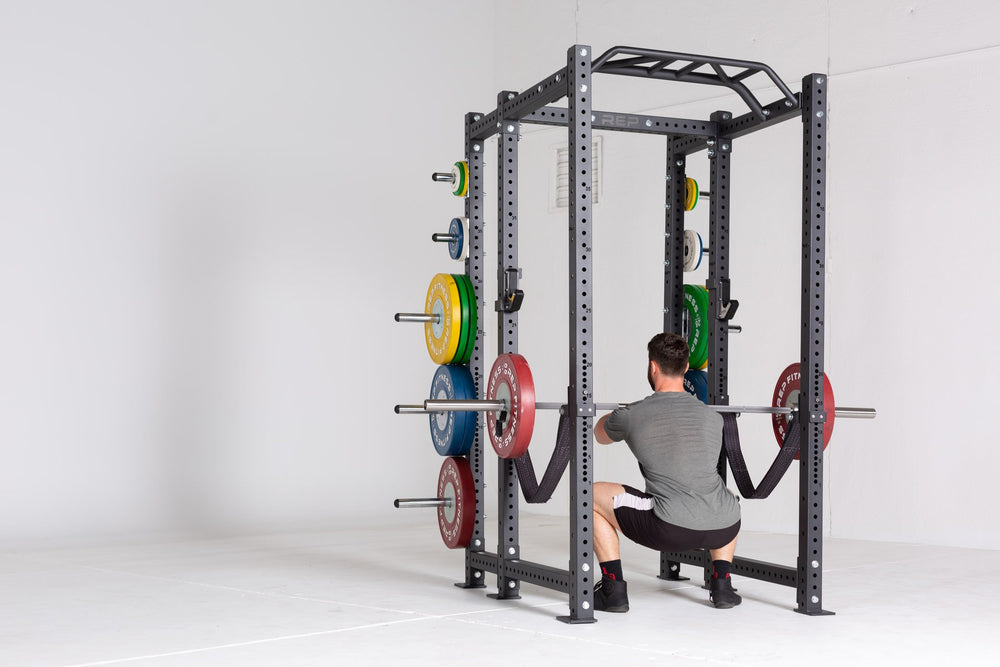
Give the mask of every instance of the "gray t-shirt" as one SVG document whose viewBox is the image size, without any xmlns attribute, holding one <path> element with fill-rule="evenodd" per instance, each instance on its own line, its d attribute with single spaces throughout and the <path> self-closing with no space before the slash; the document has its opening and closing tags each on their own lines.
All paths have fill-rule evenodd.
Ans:
<svg viewBox="0 0 1000 667">
<path fill-rule="evenodd" d="M 642 400 L 615 410 L 605 422 L 606 433 L 613 441 L 625 440 L 638 461 L 641 473 L 646 481 L 646 492 L 654 496 L 654 513 L 661 519 L 675 525 L 696 530 L 711 530 L 729 527 L 740 519 L 739 501 L 726 487 L 716 469 L 722 445 L 722 417 L 686 392 L 657 392 Z"/>
</svg>

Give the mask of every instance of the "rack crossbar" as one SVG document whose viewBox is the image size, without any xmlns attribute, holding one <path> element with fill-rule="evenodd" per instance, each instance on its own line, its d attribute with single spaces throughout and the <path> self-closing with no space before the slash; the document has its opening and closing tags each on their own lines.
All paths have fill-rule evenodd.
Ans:
<svg viewBox="0 0 1000 667">
<path fill-rule="evenodd" d="M 598 130 L 605 130 L 674 136 L 714 137 L 719 135 L 719 127 L 717 123 L 703 120 L 596 110 L 593 113 L 593 127 Z M 535 111 L 522 118 L 523 122 L 538 125 L 567 126 L 568 110 L 564 108 L 547 106 Z"/>
<path fill-rule="evenodd" d="M 565 593 L 570 590 L 570 575 L 568 571 L 542 564 L 518 559 L 508 559 L 503 561 L 505 572 L 507 577 Z M 470 557 L 473 567 L 488 572 L 496 574 L 499 569 L 500 558 L 496 553 L 482 552 L 472 552 Z"/>
<path fill-rule="evenodd" d="M 796 94 L 794 103 L 789 106 L 790 102 L 786 99 L 780 99 L 763 107 L 764 114 L 763 118 L 752 112 L 737 117 L 724 120 L 719 124 L 717 136 L 732 140 L 794 118 L 800 118 L 802 113 L 798 94 Z M 676 140 L 673 149 L 684 155 L 689 155 L 708 148 L 708 137 L 689 136 Z"/>
<path fill-rule="evenodd" d="M 793 588 L 797 586 L 797 570 L 791 567 L 744 557 L 735 556 L 732 565 L 733 574 Z M 708 550 L 693 550 L 682 552 L 661 552 L 661 561 L 683 563 L 705 568 L 711 565 Z"/>
</svg>

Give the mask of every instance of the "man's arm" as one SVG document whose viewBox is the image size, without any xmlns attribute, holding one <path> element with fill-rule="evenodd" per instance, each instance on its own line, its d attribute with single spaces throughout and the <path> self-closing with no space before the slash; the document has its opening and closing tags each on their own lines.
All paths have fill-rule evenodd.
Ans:
<svg viewBox="0 0 1000 667">
<path fill-rule="evenodd" d="M 599 419 L 595 425 L 594 430 L 595 439 L 600 444 L 606 445 L 615 442 L 608 435 L 605 429 L 605 423 L 611 414 L 606 414 Z"/>
</svg>

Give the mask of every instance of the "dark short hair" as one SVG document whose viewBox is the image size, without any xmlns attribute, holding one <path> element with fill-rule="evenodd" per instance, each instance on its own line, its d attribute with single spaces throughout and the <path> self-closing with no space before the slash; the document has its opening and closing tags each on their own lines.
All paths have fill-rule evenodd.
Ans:
<svg viewBox="0 0 1000 667">
<path fill-rule="evenodd" d="M 647 348 L 650 361 L 655 361 L 663 374 L 668 376 L 677 377 L 683 376 L 687 367 L 689 355 L 689 348 L 685 338 L 677 334 L 664 332 L 657 334 L 649 341 Z"/>
</svg>

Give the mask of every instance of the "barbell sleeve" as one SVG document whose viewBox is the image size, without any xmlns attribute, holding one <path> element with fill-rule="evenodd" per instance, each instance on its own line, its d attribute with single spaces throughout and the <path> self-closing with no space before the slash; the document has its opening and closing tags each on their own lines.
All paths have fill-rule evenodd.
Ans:
<svg viewBox="0 0 1000 667">
<path fill-rule="evenodd" d="M 877 412 L 875 408 L 853 407 L 835 407 L 835 416 L 839 418 L 849 418 L 872 419 L 876 418 Z"/>
<path fill-rule="evenodd" d="M 399 404 L 394 407 L 394 411 L 398 414 L 426 414 L 434 412 L 496 412 L 508 410 L 510 406 L 506 401 L 493 401 L 477 399 L 463 401 L 444 399 L 427 399 L 421 404 Z M 535 410 L 561 410 L 566 403 L 550 402 L 537 402 L 533 405 Z M 596 403 L 595 410 L 613 410 L 626 404 L 619 403 Z"/>
<path fill-rule="evenodd" d="M 394 317 L 396 322 L 409 322 L 426 323 L 430 322 L 435 323 L 441 321 L 438 315 L 422 313 L 396 313 Z"/>
<path fill-rule="evenodd" d="M 424 401 L 424 408 L 429 412 L 455 411 L 460 412 L 479 412 L 500 411 L 508 409 L 508 404 L 503 401 L 473 400 L 461 400 L 429 399 Z"/>
<path fill-rule="evenodd" d="M 452 500 L 447 498 L 405 498 L 393 500 L 395 508 L 425 508 L 450 507 L 454 504 Z"/>
<path fill-rule="evenodd" d="M 507 410 L 509 406 L 503 401 L 469 400 L 464 401 L 440 399 L 428 399 L 422 404 L 399 404 L 394 407 L 395 414 L 427 414 L 437 412 L 497 412 Z"/>
</svg>

